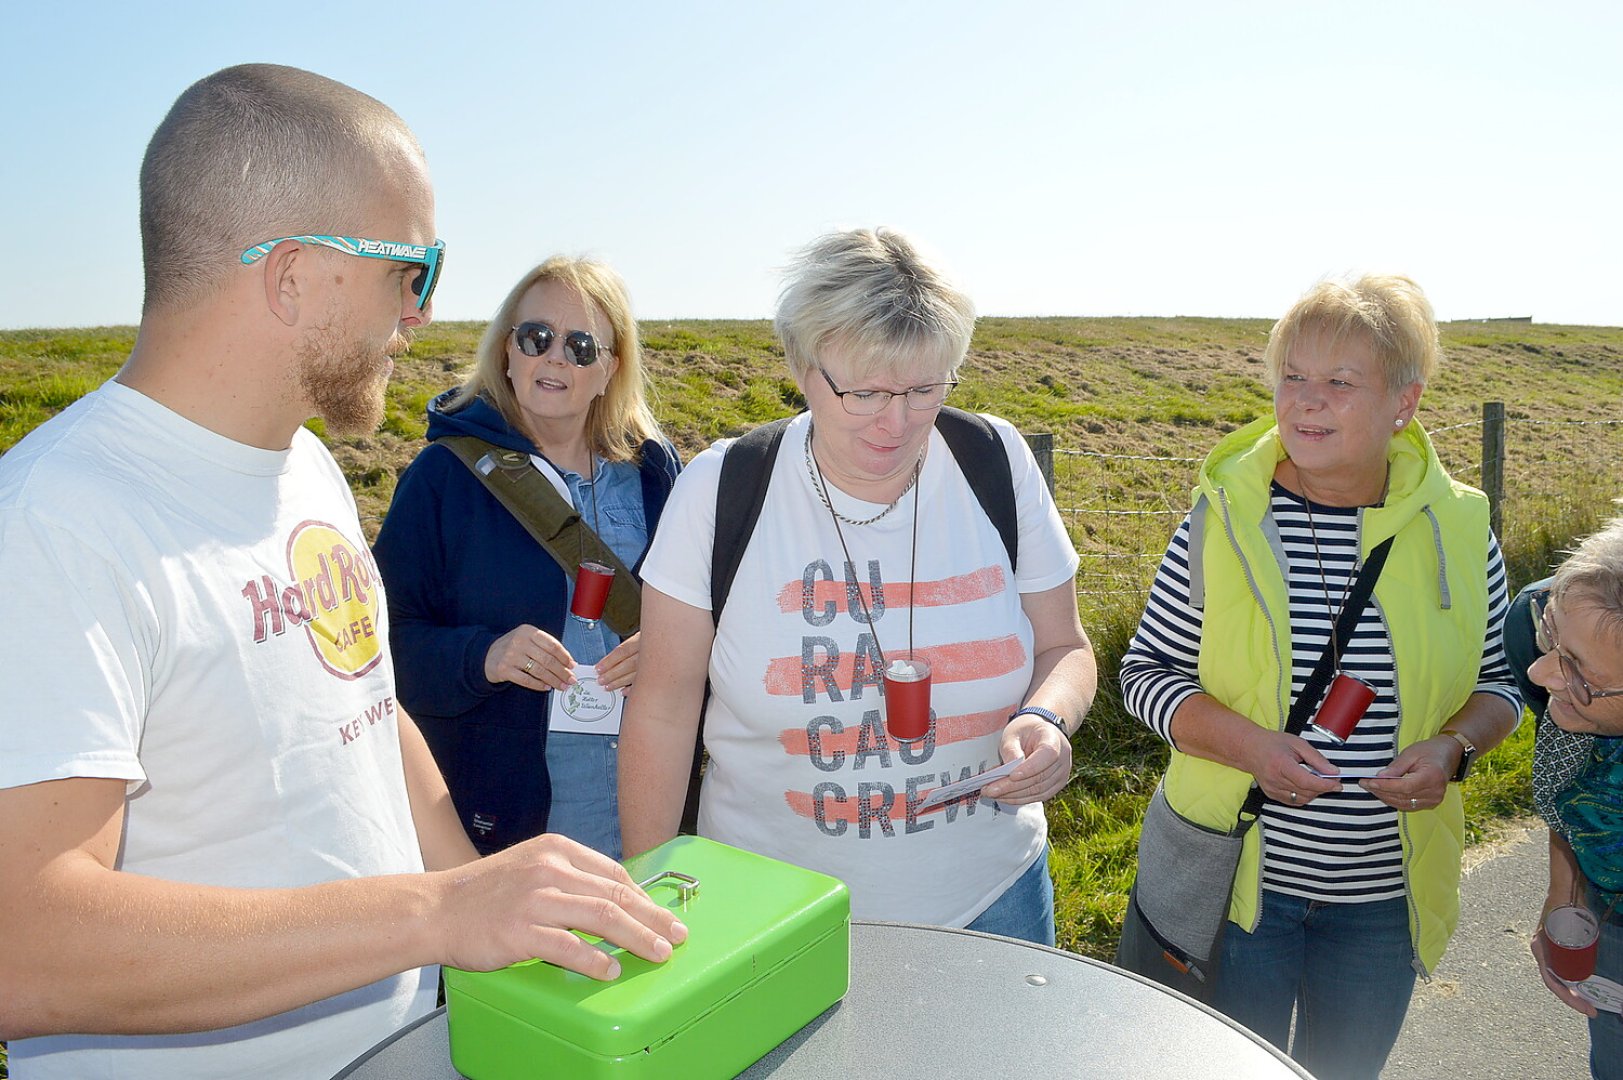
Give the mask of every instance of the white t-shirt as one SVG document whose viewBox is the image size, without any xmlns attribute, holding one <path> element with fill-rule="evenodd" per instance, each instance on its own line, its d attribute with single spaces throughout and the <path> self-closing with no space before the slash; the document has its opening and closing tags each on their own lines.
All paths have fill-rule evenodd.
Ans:
<svg viewBox="0 0 1623 1080">
<path fill-rule="evenodd" d="M 932 432 L 918 488 L 873 525 L 840 525 L 857 571 L 848 573 L 839 535 L 808 474 L 804 449 L 809 416 L 793 419 L 781 443 L 763 510 L 732 585 L 709 660 L 712 692 L 704 729 L 710 760 L 702 792 L 699 828 L 708 837 L 836 876 L 850 886 L 855 917 L 963 927 L 981 913 L 1040 856 L 1047 836 L 1041 804 L 1013 808 L 982 798 L 919 812 L 918 805 L 931 789 L 997 765 L 1006 718 L 1022 703 L 1031 679 L 1033 634 L 1018 594 L 1048 590 L 1073 579 L 1078 560 L 1029 450 L 1013 427 L 994 418 L 1011 462 L 1019 520 L 1019 575 L 1013 582 L 1006 549 L 938 432 Z M 642 570 L 645 582 L 682 602 L 708 611 L 716 494 L 728 439 L 699 454 L 679 477 Z M 932 732 L 924 741 L 900 744 L 885 735 L 881 665 L 852 578 L 860 582 L 886 659 L 908 656 L 910 607 L 913 647 L 932 664 Z M 844 516 L 863 521 L 884 509 L 830 488 L 830 498 Z M 913 553 L 915 504 L 918 515 L 916 564 Z"/>
<path fill-rule="evenodd" d="M 128 780 L 125 831 L 118 869 L 171 880 L 246 888 L 298 886 L 339 879 L 423 869 L 405 789 L 381 584 L 342 474 L 319 440 L 302 429 L 287 452 L 242 445 L 200 427 L 131 389 L 109 381 L 0 457 L 0 581 L 5 582 L 6 618 L 0 629 L 0 788 L 75 776 Z M 10 1074 L 18 1080 L 61 1077 L 328 1076 L 383 1037 L 433 1006 L 437 972 L 425 968 L 239 1028 L 181 1036 L 64 1036 L 18 1040 L 10 1045 Z"/>
</svg>

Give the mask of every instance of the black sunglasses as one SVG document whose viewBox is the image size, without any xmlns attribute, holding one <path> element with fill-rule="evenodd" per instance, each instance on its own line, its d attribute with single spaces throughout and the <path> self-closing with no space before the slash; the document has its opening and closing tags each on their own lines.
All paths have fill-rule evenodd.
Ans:
<svg viewBox="0 0 1623 1080">
<path fill-rule="evenodd" d="M 520 349 L 526 356 L 537 357 L 544 355 L 551 347 L 558 334 L 554 328 L 543 322 L 527 321 L 513 327 L 512 332 Z M 562 344 L 564 353 L 576 367 L 589 367 L 598 360 L 600 352 L 612 354 L 612 348 L 600 344 L 590 332 L 576 330 L 563 335 Z"/>
</svg>

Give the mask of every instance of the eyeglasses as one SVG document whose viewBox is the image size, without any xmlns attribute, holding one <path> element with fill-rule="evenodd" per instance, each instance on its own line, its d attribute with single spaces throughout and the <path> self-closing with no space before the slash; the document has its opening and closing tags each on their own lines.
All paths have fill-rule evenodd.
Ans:
<svg viewBox="0 0 1623 1080">
<path fill-rule="evenodd" d="M 826 371 L 819 366 L 819 371 L 831 390 L 840 400 L 846 412 L 853 415 L 875 415 L 885 410 L 895 396 L 904 396 L 909 409 L 916 411 L 925 411 L 942 406 L 950 390 L 959 383 L 956 379 L 914 387 L 898 392 L 873 389 L 839 390 Z"/>
<path fill-rule="evenodd" d="M 1537 599 L 1532 599 L 1529 604 L 1534 626 L 1535 642 L 1540 650 L 1545 653 L 1554 652 L 1557 657 L 1564 682 L 1576 703 L 1581 706 L 1588 706 L 1596 699 L 1623 696 L 1623 688 L 1609 689 L 1593 689 L 1579 671 L 1575 663 L 1560 647 L 1555 632 L 1553 621 L 1548 609 Z"/>
<path fill-rule="evenodd" d="M 600 353 L 613 354 L 612 348 L 602 344 L 589 332 L 577 330 L 562 335 L 563 352 L 576 367 L 588 367 L 598 360 Z M 512 328 L 512 332 L 520 349 L 526 356 L 537 357 L 544 355 L 558 336 L 558 332 L 547 323 L 535 321 L 526 321 Z"/>
<path fill-rule="evenodd" d="M 320 245 L 351 255 L 400 262 L 420 264 L 422 268 L 412 277 L 411 288 L 420 311 L 426 308 L 437 285 L 444 262 L 445 243 L 439 239 L 431 246 L 418 245 L 364 238 L 314 234 L 308 234 L 274 239 L 250 247 L 241 254 L 241 263 L 251 264 L 264 257 L 279 244 L 289 241 Z"/>
</svg>

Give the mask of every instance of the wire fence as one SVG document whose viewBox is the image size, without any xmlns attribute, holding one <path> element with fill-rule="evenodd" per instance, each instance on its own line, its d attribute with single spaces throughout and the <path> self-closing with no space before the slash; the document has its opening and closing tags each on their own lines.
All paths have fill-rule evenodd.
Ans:
<svg viewBox="0 0 1623 1080">
<path fill-rule="evenodd" d="M 1506 416 L 1498 429 L 1489 418 L 1451 424 L 1428 431 L 1445 467 L 1455 479 L 1488 491 L 1496 506 L 1499 533 L 1514 587 L 1548 572 L 1559 549 L 1614 515 L 1612 500 L 1623 493 L 1623 420 L 1575 420 Z M 1079 597 L 1143 599 L 1169 539 L 1189 509 L 1192 488 L 1209 445 L 1202 445 L 1186 456 L 1144 455 L 1052 448 L 1054 498 L 1080 556 L 1077 584 Z M 1044 449 L 1033 441 L 1041 462 Z"/>
</svg>

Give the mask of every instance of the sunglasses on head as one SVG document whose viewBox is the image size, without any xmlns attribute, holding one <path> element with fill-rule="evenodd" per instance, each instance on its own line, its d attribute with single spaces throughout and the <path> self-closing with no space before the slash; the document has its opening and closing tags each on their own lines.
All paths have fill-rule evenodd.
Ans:
<svg viewBox="0 0 1623 1080">
<path fill-rule="evenodd" d="M 547 353 L 555 339 L 559 336 L 557 331 L 547 323 L 535 321 L 526 321 L 512 328 L 512 332 L 521 352 L 530 357 L 539 357 Z M 585 331 L 575 330 L 562 335 L 562 347 L 565 355 L 576 367 L 588 367 L 598 360 L 600 352 L 612 354 L 610 346 L 600 344 L 592 334 Z"/>
<path fill-rule="evenodd" d="M 419 311 L 426 308 L 438 283 L 444 260 L 445 243 L 440 239 L 430 246 L 410 244 L 366 238 L 313 234 L 278 238 L 251 246 L 241 254 L 241 263 L 251 264 L 264 257 L 279 244 L 289 241 L 320 245 L 349 255 L 420 264 L 421 268 L 412 278 L 411 287 Z"/>
</svg>

